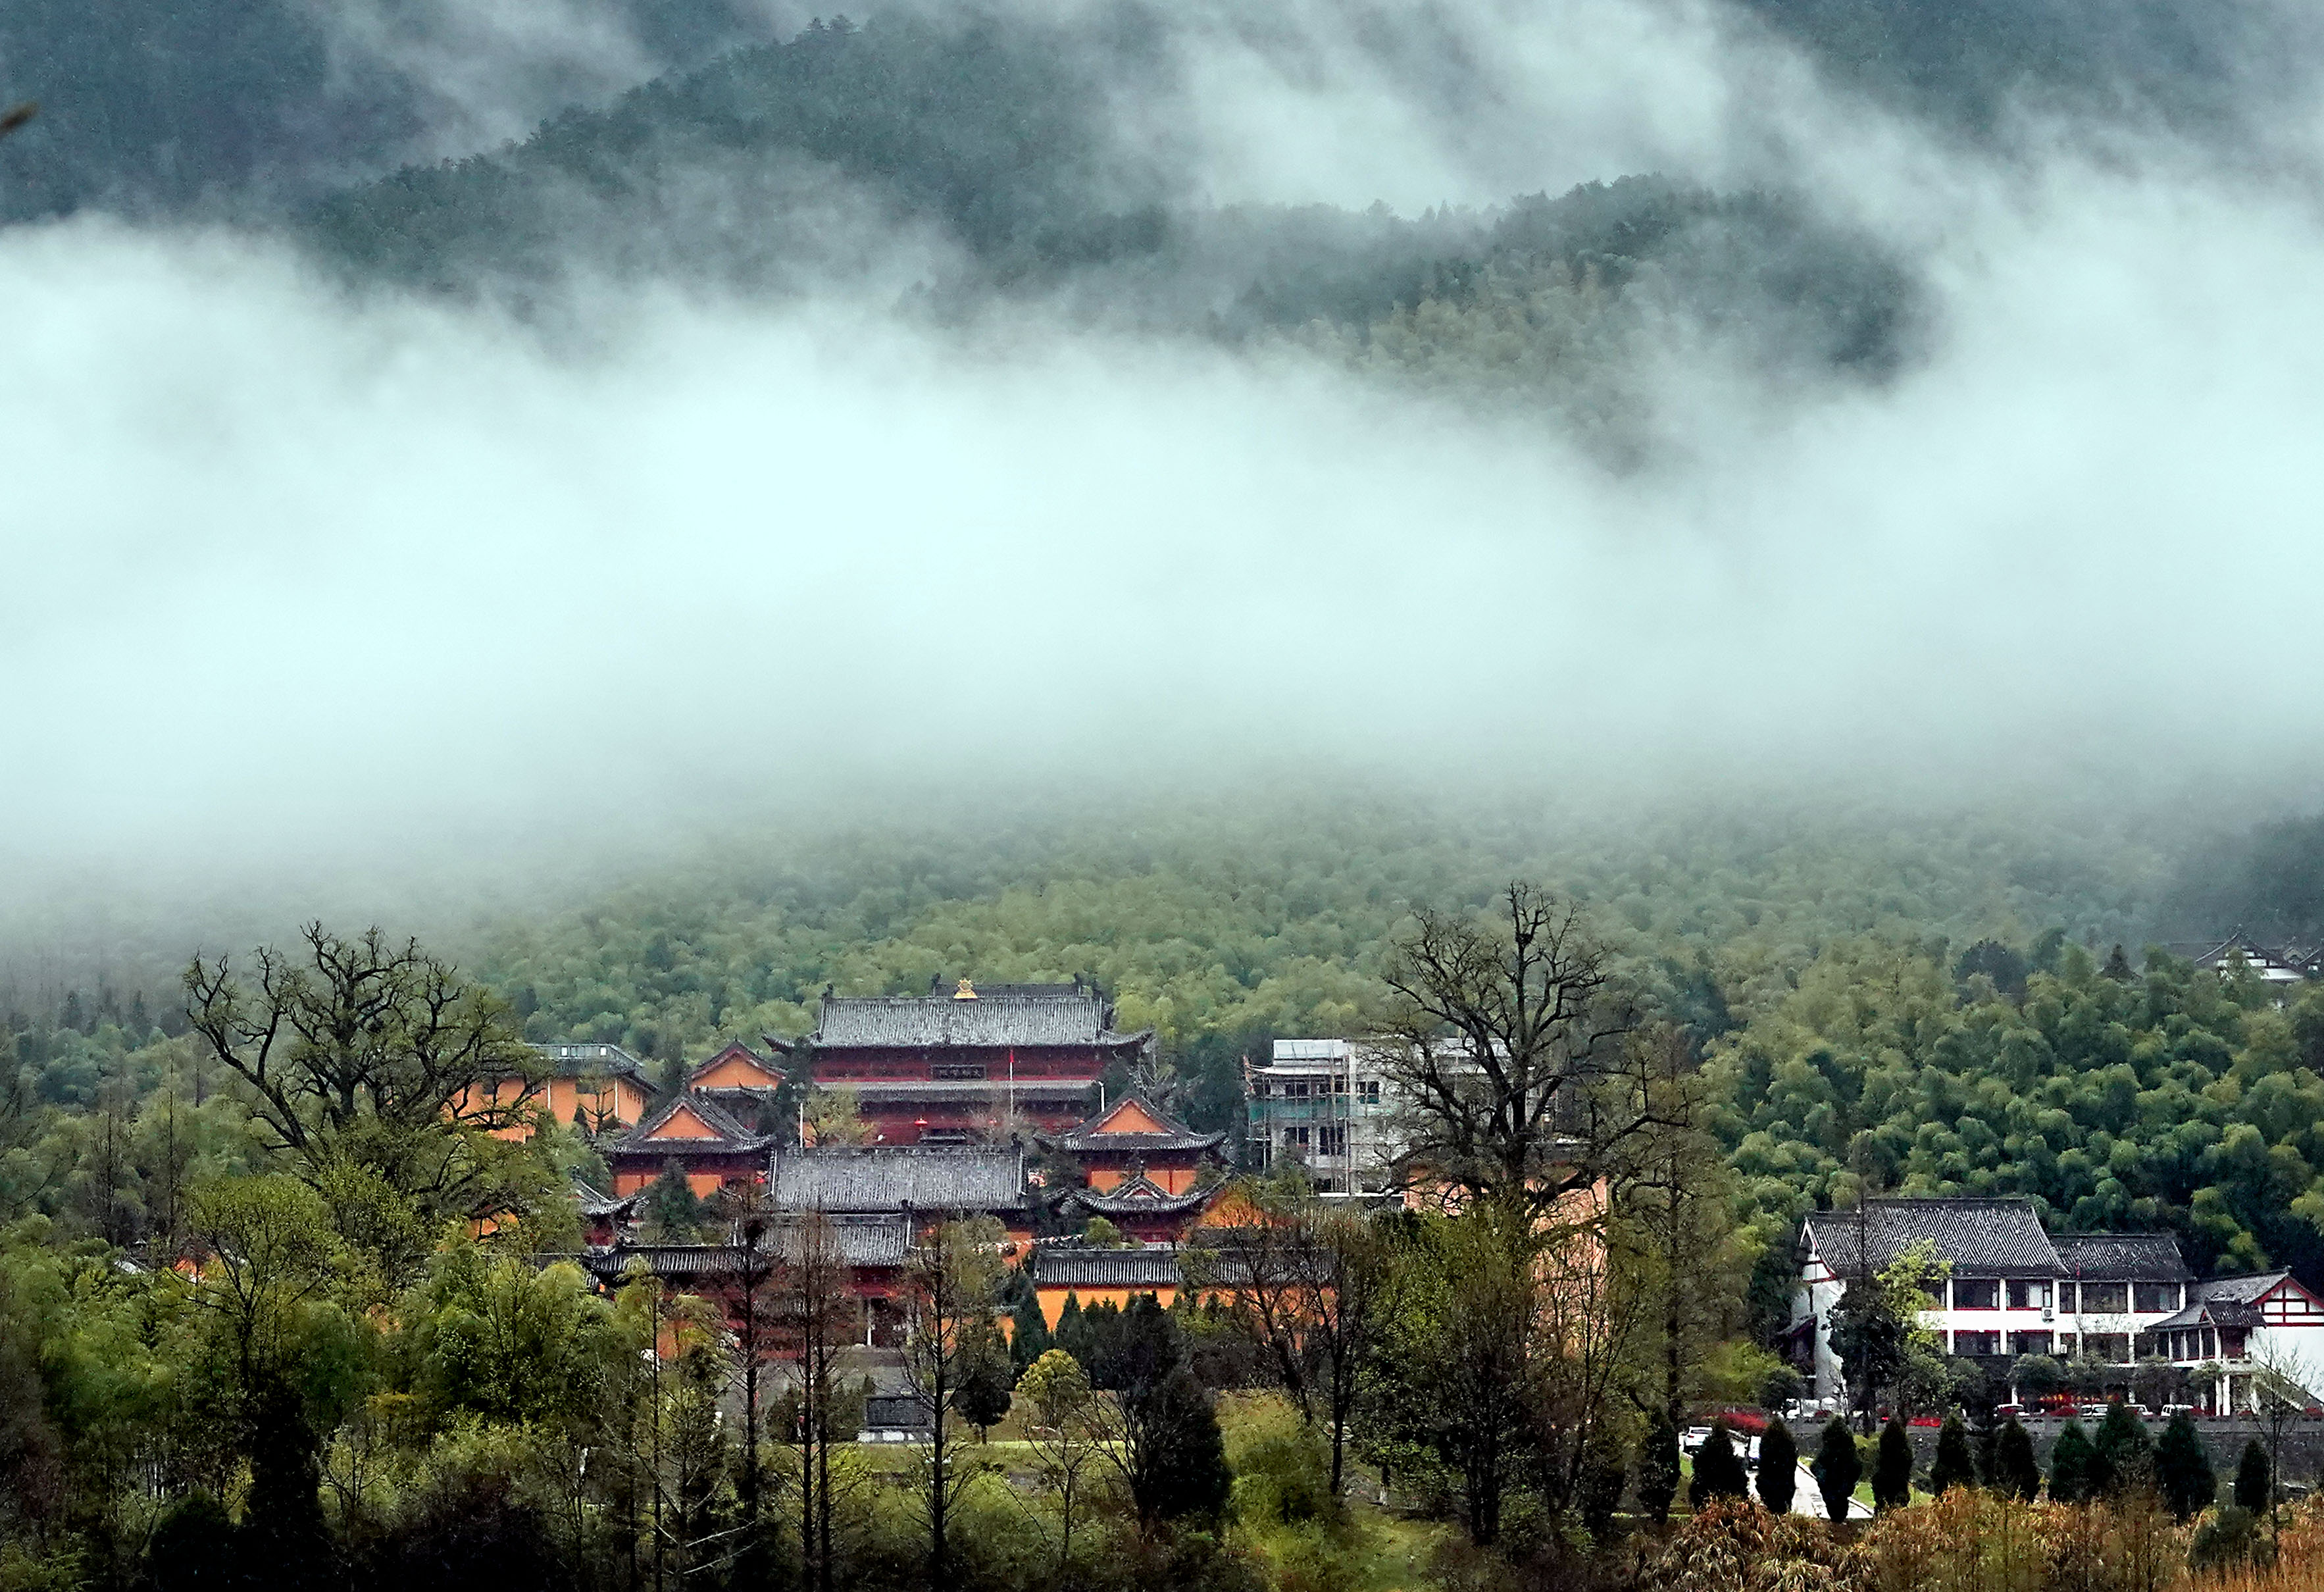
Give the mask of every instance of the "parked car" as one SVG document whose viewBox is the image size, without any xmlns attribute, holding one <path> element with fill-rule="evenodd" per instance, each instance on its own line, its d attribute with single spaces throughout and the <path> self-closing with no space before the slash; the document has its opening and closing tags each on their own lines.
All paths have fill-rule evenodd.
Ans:
<svg viewBox="0 0 2324 1592">
<path fill-rule="evenodd" d="M 2181 1414 L 2186 1414 L 2191 1417 L 2198 1412 L 2193 1405 L 2181 1403 L 2172 1403 L 2163 1406 L 2161 1412 L 2163 1418 L 2167 1420 Z"/>
<path fill-rule="evenodd" d="M 2103 1420 L 2109 1412 L 2109 1405 L 2105 1402 L 2084 1402 L 2078 1406 L 2074 1412 L 2083 1420 Z"/>
<path fill-rule="evenodd" d="M 2005 1403 L 1995 1406 L 1992 1418 L 1997 1423 L 2005 1422 L 2012 1419 L 2024 1419 L 2035 1412 L 2022 1403 Z"/>
</svg>

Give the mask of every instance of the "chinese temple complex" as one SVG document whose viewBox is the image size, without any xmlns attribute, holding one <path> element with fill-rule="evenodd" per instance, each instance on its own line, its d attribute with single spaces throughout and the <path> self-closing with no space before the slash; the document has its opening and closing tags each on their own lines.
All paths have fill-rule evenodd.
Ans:
<svg viewBox="0 0 2324 1592">
<path fill-rule="evenodd" d="M 1072 1128 L 1099 1110 L 1102 1073 L 1113 1063 L 1134 1064 L 1151 1057 L 1153 1031 L 1115 1032 L 1111 1003 L 1087 983 L 977 986 L 963 977 L 947 991 L 940 979 L 925 996 L 823 996 L 816 1030 L 791 1048 L 818 1087 L 852 1091 L 872 1144 L 1002 1143 L 1023 1133 L 1058 1134 Z"/>
</svg>

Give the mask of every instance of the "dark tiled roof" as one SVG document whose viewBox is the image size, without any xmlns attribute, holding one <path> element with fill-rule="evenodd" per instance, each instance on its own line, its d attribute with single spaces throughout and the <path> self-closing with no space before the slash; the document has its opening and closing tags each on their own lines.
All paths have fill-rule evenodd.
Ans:
<svg viewBox="0 0 2324 1592">
<path fill-rule="evenodd" d="M 748 1252 L 739 1246 L 724 1245 L 622 1245 L 601 1251 L 593 1251 L 579 1258 L 585 1268 L 605 1282 L 616 1282 L 635 1265 L 642 1265 L 650 1274 L 666 1279 L 687 1280 L 732 1273 L 740 1269 Z"/>
<path fill-rule="evenodd" d="M 531 1046 L 545 1060 L 551 1075 L 558 1077 L 627 1077 L 650 1089 L 651 1082 L 643 1064 L 616 1045 L 597 1043 L 558 1042 Z"/>
<path fill-rule="evenodd" d="M 826 1228 L 842 1261 L 855 1266 L 899 1266 L 905 1263 L 909 1250 L 909 1226 L 902 1217 L 838 1216 L 828 1218 Z M 785 1221 L 774 1226 L 761 1237 L 760 1246 L 793 1258 L 806 1246 L 800 1222 Z"/>
<path fill-rule="evenodd" d="M 1951 1263 L 1955 1276 L 2061 1276 L 2060 1258 L 2030 1201 L 2015 1199 L 1900 1199 L 1868 1200 L 1861 1218 L 1866 1257 L 1858 1258 L 1859 1217 L 1856 1211 L 1815 1212 L 1805 1217 L 1804 1234 L 1824 1263 L 1844 1279 L 1868 1264 L 1874 1272 L 1888 1265 L 1912 1243 L 1932 1242 L 1940 1258 Z"/>
<path fill-rule="evenodd" d="M 1082 1189 L 1068 1195 L 1068 1201 L 1098 1215 L 1111 1216 L 1176 1216 L 1202 1209 L 1209 1204 L 1216 1189 L 1198 1189 L 1181 1194 L 1170 1194 L 1142 1175 L 1104 1193 Z"/>
<path fill-rule="evenodd" d="M 1023 1156 L 1015 1150 L 908 1146 L 897 1148 L 782 1150 L 775 1157 L 772 1198 L 779 1208 L 834 1212 L 897 1212 L 908 1205 L 923 1211 L 964 1210 L 996 1211 L 1020 1208 L 1025 1199 Z"/>
<path fill-rule="evenodd" d="M 737 1041 L 729 1044 L 691 1069 L 687 1076 L 687 1088 L 696 1088 L 696 1080 L 732 1055 L 738 1053 L 751 1064 L 779 1078 L 782 1071 L 747 1045 Z M 779 1085 L 771 1084 L 761 1086 L 713 1086 L 713 1092 L 733 1094 L 770 1092 Z"/>
<path fill-rule="evenodd" d="M 2125 1280 L 2185 1282 L 2194 1279 L 2180 1251 L 2175 1236 L 2167 1233 L 2061 1233 L 2052 1235 L 2052 1242 L 2066 1268 L 2064 1274 L 2089 1280 Z"/>
<path fill-rule="evenodd" d="M 1132 1152 L 1197 1152 L 1213 1148 L 1224 1139 L 1224 1133 L 1199 1134 L 1192 1131 L 1140 1092 L 1115 1104 L 1099 1115 L 1054 1137 L 1057 1146 L 1076 1154 L 1092 1151 Z M 1128 1106 L 1135 1106 L 1151 1118 L 1165 1130 L 1159 1133 L 1098 1133 L 1097 1128 L 1108 1117 Z"/>
<path fill-rule="evenodd" d="M 2219 1302 L 2250 1303 L 2255 1301 L 2284 1281 L 2289 1273 L 2279 1270 L 2268 1273 L 2216 1278 L 2197 1283 L 2197 1297 L 2206 1303 Z"/>
<path fill-rule="evenodd" d="M 775 1135 L 756 1134 L 711 1095 L 693 1091 L 683 1092 L 615 1141 L 612 1148 L 615 1152 L 678 1155 L 691 1153 L 745 1153 L 763 1150 L 775 1142 Z M 710 1139 L 692 1138 L 652 1139 L 651 1134 L 673 1117 L 682 1108 L 691 1109 L 718 1137 Z"/>
<path fill-rule="evenodd" d="M 1024 1263 L 1037 1287 L 1127 1289 L 1150 1291 L 1176 1287 L 1181 1280 L 1176 1249 L 1159 1246 L 1131 1249 L 1107 1249 L 1072 1245 L 1038 1245 Z"/>
<path fill-rule="evenodd" d="M 642 1197 L 641 1192 L 618 1198 L 607 1195 L 576 1175 L 570 1180 L 572 1190 L 582 1215 L 588 1217 L 604 1217 L 627 1216 Z"/>
<path fill-rule="evenodd" d="M 1015 1046 L 1093 1046 L 1120 1049 L 1144 1045 L 1151 1031 L 1120 1035 L 1110 1029 L 1111 1012 L 1096 991 L 1065 986 L 1065 993 L 1032 995 L 1001 993 L 964 1000 L 951 995 L 901 997 L 825 997 L 814 1043 L 819 1048 L 1004 1048 Z"/>
</svg>

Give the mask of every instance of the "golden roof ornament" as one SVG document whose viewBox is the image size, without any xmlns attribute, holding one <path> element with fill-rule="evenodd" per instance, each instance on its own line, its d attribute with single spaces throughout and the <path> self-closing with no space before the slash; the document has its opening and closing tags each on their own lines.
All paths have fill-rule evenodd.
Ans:
<svg viewBox="0 0 2324 1592">
<path fill-rule="evenodd" d="M 972 1001 L 979 998 L 971 980 L 964 976 L 960 979 L 953 999 L 964 1001 Z"/>
</svg>

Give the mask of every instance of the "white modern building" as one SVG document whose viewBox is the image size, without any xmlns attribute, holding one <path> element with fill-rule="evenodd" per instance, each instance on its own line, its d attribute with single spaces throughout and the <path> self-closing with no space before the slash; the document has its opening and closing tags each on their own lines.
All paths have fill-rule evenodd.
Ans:
<svg viewBox="0 0 2324 1592">
<path fill-rule="evenodd" d="M 1845 1398 L 1844 1370 L 1831 1344 L 1831 1312 L 1854 1281 L 1879 1273 L 1915 1243 L 1928 1243 L 1949 1272 L 1921 1324 L 1938 1334 L 1948 1355 L 1990 1363 L 2002 1371 L 2022 1356 L 2094 1360 L 2126 1370 L 2141 1359 L 2160 1356 L 2185 1372 L 2204 1407 L 2219 1410 L 2248 1406 L 2260 1361 L 2273 1365 L 2305 1388 L 2324 1387 L 2324 1309 L 2287 1273 L 2197 1282 L 2170 1234 L 2047 1233 L 2031 1202 L 2022 1199 L 1895 1199 L 1868 1200 L 1860 1210 L 1812 1213 L 1803 1224 L 1791 1332 L 1796 1362 L 1812 1375 L 1818 1399 Z"/>
<path fill-rule="evenodd" d="M 1306 1167 L 1320 1193 L 1330 1196 L 1376 1195 L 1388 1191 L 1403 1142 L 1396 1125 L 1396 1087 L 1382 1068 L 1383 1051 L 1361 1041 L 1326 1039 L 1277 1039 L 1266 1064 L 1249 1067 L 1246 1078 L 1247 1142 L 1258 1171 L 1294 1161 Z"/>
</svg>

